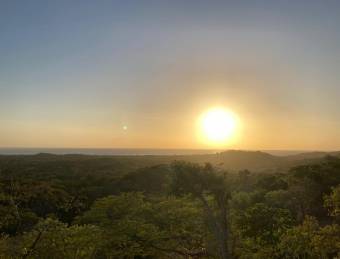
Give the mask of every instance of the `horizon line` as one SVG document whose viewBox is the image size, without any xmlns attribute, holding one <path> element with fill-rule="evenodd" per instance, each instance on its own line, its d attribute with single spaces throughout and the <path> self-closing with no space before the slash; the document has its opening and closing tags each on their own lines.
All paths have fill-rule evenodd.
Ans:
<svg viewBox="0 0 340 259">
<path fill-rule="evenodd" d="M 85 149 L 83 150 L 89 149 L 93 149 L 110 150 L 114 149 L 119 150 L 117 149 L 132 150 L 206 150 L 215 151 L 213 150 L 220 151 L 298 151 L 319 152 L 329 152 L 340 151 L 340 147 L 339 149 L 303 149 L 271 148 L 177 148 L 171 147 L 167 148 L 155 147 L 31 147 L 17 146 L 19 147 L 6 146 L 4 147 L 0 146 L 0 149 Z"/>
</svg>

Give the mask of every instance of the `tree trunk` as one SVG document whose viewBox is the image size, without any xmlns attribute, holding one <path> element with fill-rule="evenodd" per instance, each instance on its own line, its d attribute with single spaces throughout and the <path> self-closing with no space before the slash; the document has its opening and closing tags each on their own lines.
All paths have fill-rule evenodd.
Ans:
<svg viewBox="0 0 340 259">
<path fill-rule="evenodd" d="M 229 256 L 228 241 L 228 231 L 227 226 L 228 228 L 227 220 L 226 216 L 222 216 L 222 215 L 226 215 L 226 210 L 223 212 L 221 212 L 222 219 L 220 223 L 219 220 L 214 214 L 207 201 L 203 195 L 199 197 L 201 201 L 202 202 L 208 217 L 208 223 L 215 237 L 218 244 L 219 252 L 219 257 L 222 259 L 227 259 L 232 258 Z"/>
<path fill-rule="evenodd" d="M 224 194 L 219 200 L 218 203 L 220 211 L 221 223 L 221 230 L 222 241 L 224 245 L 224 253 L 226 256 L 226 258 L 231 258 L 230 253 L 230 241 L 229 243 L 230 237 L 229 224 L 228 217 L 227 200 Z"/>
</svg>

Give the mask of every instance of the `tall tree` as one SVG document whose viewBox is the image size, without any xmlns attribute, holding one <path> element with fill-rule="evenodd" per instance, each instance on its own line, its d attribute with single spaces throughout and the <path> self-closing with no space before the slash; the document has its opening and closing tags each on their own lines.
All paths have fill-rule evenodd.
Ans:
<svg viewBox="0 0 340 259">
<path fill-rule="evenodd" d="M 228 206 L 228 201 L 230 197 L 230 192 L 227 187 L 226 180 L 226 172 L 219 172 L 209 164 L 202 166 L 195 164 L 183 162 L 175 162 L 172 164 L 173 174 L 173 178 L 171 186 L 171 191 L 177 195 L 186 195 L 190 194 L 193 198 L 201 202 L 204 209 L 208 225 L 214 236 L 217 244 L 219 257 L 223 259 L 231 258 L 231 237 Z"/>
</svg>

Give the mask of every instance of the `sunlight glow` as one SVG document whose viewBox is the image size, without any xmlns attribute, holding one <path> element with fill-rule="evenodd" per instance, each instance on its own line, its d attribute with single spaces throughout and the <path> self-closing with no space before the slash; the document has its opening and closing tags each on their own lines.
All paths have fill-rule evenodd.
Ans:
<svg viewBox="0 0 340 259">
<path fill-rule="evenodd" d="M 208 144 L 212 144 L 217 145 L 225 144 L 231 140 L 234 136 L 237 125 L 237 120 L 236 115 L 232 112 L 228 110 L 221 108 L 213 108 L 204 113 L 203 114 L 200 119 L 200 128 L 201 134 L 203 138 Z"/>
</svg>

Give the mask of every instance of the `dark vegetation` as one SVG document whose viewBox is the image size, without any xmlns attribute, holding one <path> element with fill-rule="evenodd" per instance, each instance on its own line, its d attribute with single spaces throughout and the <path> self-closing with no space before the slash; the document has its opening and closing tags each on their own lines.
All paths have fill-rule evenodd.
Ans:
<svg viewBox="0 0 340 259">
<path fill-rule="evenodd" d="M 0 156 L 0 258 L 300 258 L 340 258 L 340 160 L 337 153 L 327 155 L 318 153 L 284 157 L 278 157 L 260 152 L 230 151 L 216 155 L 115 157 L 71 155 L 62 156 L 43 154 L 32 156 Z"/>
</svg>

